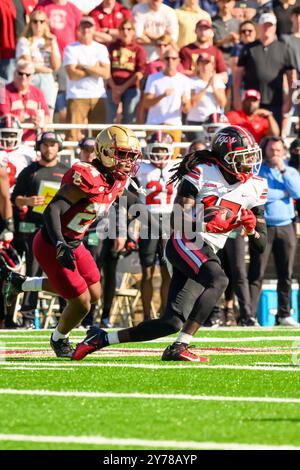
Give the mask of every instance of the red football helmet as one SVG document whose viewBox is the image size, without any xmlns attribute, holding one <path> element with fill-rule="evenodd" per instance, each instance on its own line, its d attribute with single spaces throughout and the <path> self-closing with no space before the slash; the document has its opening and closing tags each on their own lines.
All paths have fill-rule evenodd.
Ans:
<svg viewBox="0 0 300 470">
<path fill-rule="evenodd" d="M 164 168 L 166 164 L 171 158 L 174 154 L 173 141 L 172 137 L 168 133 L 161 131 L 157 131 L 149 136 L 147 139 L 147 146 L 146 150 L 148 157 L 152 164 L 159 168 Z"/>
<path fill-rule="evenodd" d="M 16 117 L 11 114 L 7 114 L 0 117 L 0 150 L 11 151 L 17 149 L 21 143 L 23 132 L 21 125 L 19 121 Z"/>
<path fill-rule="evenodd" d="M 11 242 L 0 242 L 0 265 L 4 264 L 7 269 L 14 271 L 19 272 L 21 265 L 22 262 L 20 257 L 17 252 L 10 243 Z"/>
<path fill-rule="evenodd" d="M 258 174 L 262 160 L 262 154 L 259 146 L 250 132 L 239 126 L 232 125 L 218 131 L 213 140 L 211 150 L 219 165 L 229 173 L 239 177 L 239 179 L 244 179 L 241 175 Z"/>
<path fill-rule="evenodd" d="M 224 114 L 217 113 L 213 113 L 209 115 L 209 116 L 203 124 L 204 134 L 204 139 L 207 146 L 210 146 L 215 135 L 219 130 L 224 128 L 228 126 L 229 122 L 227 118 Z"/>
</svg>

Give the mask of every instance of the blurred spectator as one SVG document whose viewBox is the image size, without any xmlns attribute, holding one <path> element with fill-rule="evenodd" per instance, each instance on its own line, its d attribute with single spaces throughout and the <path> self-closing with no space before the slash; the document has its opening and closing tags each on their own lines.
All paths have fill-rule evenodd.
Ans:
<svg viewBox="0 0 300 470">
<path fill-rule="evenodd" d="M 44 95 L 40 89 L 33 85 L 31 83 L 34 72 L 34 63 L 20 59 L 17 63 L 13 82 L 8 84 L 0 90 L 0 115 L 10 113 L 18 117 L 21 123 L 30 123 L 34 124 L 35 128 L 42 128 L 49 120 L 49 109 L 46 103 Z M 23 136 L 23 141 L 35 140 L 36 134 L 36 129 L 24 129 Z"/>
<path fill-rule="evenodd" d="M 275 15 L 277 19 L 277 25 L 276 32 L 279 40 L 283 34 L 289 34 L 292 32 L 291 11 L 296 7 L 300 7 L 300 0 L 273 0 L 273 10 Z"/>
<path fill-rule="evenodd" d="M 276 39 L 276 17 L 271 13 L 266 13 L 261 16 L 259 23 L 260 39 L 254 42 L 245 46 L 242 51 L 238 61 L 238 66 L 234 78 L 234 104 L 235 110 L 241 110 L 241 99 L 240 94 L 243 82 L 244 84 L 244 89 L 254 89 L 260 91 L 262 108 L 272 111 L 279 126 L 281 129 L 283 114 L 290 110 L 291 84 L 291 79 L 288 83 L 288 89 L 283 90 L 284 76 L 285 72 L 291 72 L 292 64 L 291 56 L 287 46 Z"/>
<path fill-rule="evenodd" d="M 22 143 L 22 136 L 23 132 L 19 120 L 11 114 L 7 114 L 0 117 L 0 166 L 6 167 L 9 179 L 9 183 L 11 190 L 13 187 L 17 177 L 23 169 L 36 160 L 36 151 L 31 147 Z"/>
<path fill-rule="evenodd" d="M 273 0 L 256 0 L 258 7 L 256 16 L 254 20 L 257 21 L 262 14 L 265 13 L 273 12 Z"/>
<path fill-rule="evenodd" d="M 218 10 L 217 4 L 217 0 L 199 0 L 199 6 L 209 14 L 212 19 L 217 13 L 217 8 Z"/>
<path fill-rule="evenodd" d="M 158 58 L 146 64 L 145 74 L 146 78 L 150 74 L 158 72 L 164 69 L 165 65 L 163 58 L 165 52 L 171 48 L 176 50 L 177 46 L 174 42 L 169 34 L 165 34 L 158 38 L 155 44 L 156 51 L 158 55 Z M 183 73 L 184 71 L 183 66 L 179 62 L 177 70 Z"/>
<path fill-rule="evenodd" d="M 246 20 L 241 23 L 239 27 L 240 42 L 237 44 L 235 44 L 231 52 L 231 55 L 229 63 L 231 70 L 233 76 L 235 74 L 239 56 L 244 46 L 247 44 L 253 43 L 256 39 L 257 34 L 256 31 L 256 26 L 254 22 L 249 20 Z"/>
<path fill-rule="evenodd" d="M 187 151 L 187 153 L 189 153 L 197 151 L 204 150 L 207 148 L 205 143 L 200 139 L 196 139 L 192 141 Z"/>
<path fill-rule="evenodd" d="M 89 15 L 88 14 L 91 10 L 92 9 L 99 5 L 99 0 L 68 0 L 72 3 L 85 15 Z"/>
<path fill-rule="evenodd" d="M 226 103 L 225 88 L 224 82 L 220 77 L 216 76 L 214 56 L 204 52 L 199 55 L 197 61 L 196 70 L 197 76 L 191 79 L 191 108 L 187 116 L 187 124 L 194 125 L 200 125 L 207 119 L 210 114 L 220 112 L 224 108 Z M 196 134 L 189 137 L 194 138 L 198 137 Z"/>
<path fill-rule="evenodd" d="M 78 31 L 79 40 L 69 45 L 65 48 L 64 59 L 64 65 L 66 69 L 68 78 L 67 87 L 67 122 L 77 124 L 82 124 L 88 120 L 88 123 L 105 123 L 106 119 L 105 106 L 106 92 L 103 79 L 108 79 L 110 76 L 110 62 L 107 47 L 93 40 L 95 29 L 95 22 L 93 17 L 82 17 Z M 74 129 L 68 132 L 68 140 L 79 140 L 82 136 L 80 131 Z"/>
<path fill-rule="evenodd" d="M 56 36 L 61 55 L 63 57 L 64 48 L 69 44 L 76 41 L 76 32 L 79 25 L 82 14 L 80 10 L 73 4 L 66 0 L 40 0 L 36 8 L 37 9 L 44 11 L 49 19 L 50 31 Z"/>
<path fill-rule="evenodd" d="M 199 20 L 203 19 L 211 22 L 210 15 L 202 9 L 200 8 L 198 0 L 184 0 L 183 5 L 175 10 L 177 16 L 179 28 L 178 47 L 181 48 L 188 44 L 196 41 L 195 27 Z"/>
<path fill-rule="evenodd" d="M 261 254 L 250 248 L 249 280 L 253 317 L 255 315 L 265 271 L 270 254 L 273 253 L 276 268 L 278 303 L 277 320 L 280 325 L 293 326 L 298 325 L 291 316 L 291 292 L 293 268 L 297 243 L 297 239 L 292 221 L 295 216 L 293 200 L 300 197 L 300 174 L 285 162 L 285 146 L 281 137 L 269 137 L 263 142 L 262 146 L 264 161 L 259 172 L 260 176 L 267 179 L 268 185 L 268 193 L 265 208 L 265 215 L 268 237 L 266 250 Z"/>
<path fill-rule="evenodd" d="M 120 32 L 119 28 L 124 19 L 132 20 L 132 13 L 126 8 L 115 0 L 102 0 L 104 1 L 88 14 L 93 17 L 95 21 L 96 29 L 94 36 L 95 40 L 101 43 L 108 44 L 113 42 L 120 38 Z"/>
<path fill-rule="evenodd" d="M 179 62 L 179 57 L 178 53 L 175 49 L 171 49 L 164 54 L 165 70 L 149 76 L 146 83 L 144 101 L 144 106 L 148 109 L 147 124 L 165 124 L 179 126 L 182 124 L 182 113 L 188 113 L 190 106 L 191 91 L 190 90 L 190 80 L 184 75 L 177 71 L 177 67 Z M 170 134 L 175 142 L 181 141 L 181 131 L 171 131 Z"/>
<path fill-rule="evenodd" d="M 240 21 L 233 17 L 233 11 L 235 3 L 234 0 L 217 0 L 218 10 L 218 14 L 213 19 L 214 43 L 222 52 L 224 56 L 226 62 L 229 66 L 229 59 L 233 46 L 239 42 L 239 27 Z"/>
<path fill-rule="evenodd" d="M 143 47 L 138 44 L 135 40 L 135 32 L 133 22 L 126 19 L 121 23 L 120 30 L 120 39 L 113 43 L 109 47 L 109 51 L 111 63 L 111 77 L 108 81 L 107 98 L 107 123 L 113 123 L 116 115 L 119 103 L 122 102 L 123 108 L 123 122 L 129 124 L 135 122 L 136 113 L 136 109 L 139 102 L 141 94 L 139 84 L 144 75 L 146 62 L 146 53 Z"/>
<path fill-rule="evenodd" d="M 300 173 L 300 139 L 299 137 L 292 141 L 292 142 L 289 149 L 290 154 L 289 165 L 290 166 L 294 168 Z M 295 205 L 297 212 L 297 220 L 299 223 L 300 219 L 300 199 L 296 199 L 296 205 Z"/>
<path fill-rule="evenodd" d="M 283 34 L 281 38 L 287 45 L 289 49 L 292 59 L 293 64 L 296 69 L 297 78 L 300 79 L 300 6 L 292 8 L 290 15 L 292 26 L 291 30 L 291 34 Z"/>
<path fill-rule="evenodd" d="M 255 16 L 257 12 L 258 7 L 258 3 L 254 0 L 239 0 L 235 2 L 235 3 L 233 11 L 233 16 L 240 21 L 248 21 L 252 20 Z"/>
<path fill-rule="evenodd" d="M 40 152 L 41 157 L 39 161 L 33 163 L 23 170 L 19 175 L 16 182 L 12 196 L 12 203 L 19 209 L 23 211 L 24 215 L 22 220 L 19 224 L 19 233 L 22 238 L 25 250 L 26 266 L 26 276 L 41 276 L 42 271 L 32 252 L 32 243 L 36 233 L 44 225 L 43 213 L 47 205 L 51 200 L 59 188 L 63 176 L 67 169 L 63 164 L 58 161 L 58 153 L 61 148 L 61 139 L 53 132 L 49 131 L 43 133 L 37 144 L 37 148 Z M 34 321 L 34 312 L 37 306 L 38 292 L 27 292 L 24 296 L 21 308 L 21 312 L 23 317 L 23 326 L 29 327 L 33 325 Z"/>
<path fill-rule="evenodd" d="M 95 139 L 90 137 L 86 137 L 79 141 L 78 145 L 80 150 L 79 156 L 79 160 L 82 162 L 86 162 L 91 163 L 95 157 Z"/>
<path fill-rule="evenodd" d="M 196 34 L 197 38 L 196 42 L 187 45 L 180 50 L 180 56 L 181 62 L 185 70 L 185 75 L 190 76 L 195 75 L 196 64 L 199 54 L 205 52 L 214 56 L 215 60 L 216 73 L 221 75 L 222 80 L 226 83 L 228 78 L 226 65 L 224 59 L 222 52 L 216 47 L 212 45 L 213 39 L 213 32 L 211 23 L 206 20 L 200 20 L 196 26 Z"/>
<path fill-rule="evenodd" d="M 147 54 L 147 62 L 157 59 L 158 55 L 155 49 L 156 40 L 164 34 L 169 33 L 176 43 L 178 39 L 178 23 L 175 11 L 161 2 L 164 0 L 148 0 L 147 3 L 142 3 L 134 6 L 133 11 L 137 40 L 139 43 L 145 47 Z"/>
<path fill-rule="evenodd" d="M 15 55 L 16 41 L 23 31 L 26 23 L 26 18 L 31 12 L 36 4 L 35 0 L 22 0 L 17 1 L 11 0 L 1 0 L 0 5 L 0 78 L 4 79 L 7 83 L 13 79 L 13 75 L 15 63 Z"/>
<path fill-rule="evenodd" d="M 61 64 L 61 58 L 60 53 L 55 35 L 50 33 L 47 16 L 43 11 L 35 10 L 30 16 L 30 21 L 23 35 L 19 40 L 17 44 L 16 55 L 17 59 L 21 58 L 33 62 L 35 67 L 35 72 L 32 79 L 32 83 L 36 86 L 41 89 L 44 94 L 48 106 L 53 113 L 55 104 L 57 92 L 57 87 L 54 80 L 53 71 L 57 70 Z"/>
<path fill-rule="evenodd" d="M 271 111 L 264 109 L 260 107 L 260 101 L 261 97 L 259 92 L 256 90 L 246 90 L 243 97 L 242 104 L 242 109 L 238 111 L 230 111 L 226 115 L 231 125 L 238 125 L 248 130 L 254 137 L 257 142 L 260 143 L 264 136 L 279 136 L 280 132 L 278 125 Z"/>
</svg>

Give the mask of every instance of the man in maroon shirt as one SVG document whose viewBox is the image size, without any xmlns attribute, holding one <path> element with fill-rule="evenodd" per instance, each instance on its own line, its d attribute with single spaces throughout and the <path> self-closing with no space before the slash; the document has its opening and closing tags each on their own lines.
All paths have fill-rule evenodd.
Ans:
<svg viewBox="0 0 300 470">
<path fill-rule="evenodd" d="M 261 108 L 260 107 L 260 102 L 261 96 L 259 91 L 252 89 L 245 91 L 242 102 L 242 109 L 239 111 L 231 111 L 226 114 L 230 124 L 240 126 L 251 132 L 258 144 L 265 136 L 279 136 L 280 132 L 279 127 L 271 111 Z"/>
<path fill-rule="evenodd" d="M 76 41 L 77 37 L 76 32 L 79 26 L 82 15 L 81 11 L 72 3 L 66 0 L 40 0 L 40 1 L 36 8 L 45 12 L 49 18 L 50 30 L 56 36 L 62 58 L 65 46 Z"/>
<path fill-rule="evenodd" d="M 212 45 L 213 41 L 213 35 L 212 24 L 207 20 L 202 20 L 198 21 L 195 29 L 197 38 L 196 42 L 184 46 L 180 51 L 180 56 L 181 62 L 185 70 L 185 74 L 189 76 L 195 75 L 195 71 L 196 63 L 200 53 L 205 52 L 215 57 L 216 73 L 221 75 L 221 77 L 226 84 L 228 79 L 226 64 L 222 52 L 216 47 Z"/>
<path fill-rule="evenodd" d="M 42 128 L 45 123 L 49 122 L 49 110 L 44 95 L 40 89 L 32 85 L 31 84 L 31 78 L 34 72 L 34 67 L 33 63 L 20 59 L 17 63 L 16 69 L 14 75 L 14 81 L 8 84 L 4 87 L 0 89 L 0 115 L 12 114 L 18 118 L 22 123 L 33 123 L 36 128 Z M 23 136 L 23 141 L 34 140 L 36 139 L 36 129 L 24 129 Z"/>
<path fill-rule="evenodd" d="M 121 24 L 124 19 L 132 20 L 132 13 L 126 8 L 115 0 L 102 0 L 104 1 L 88 14 L 93 17 L 96 23 L 96 28 L 97 30 L 94 37 L 95 40 L 101 43 L 108 44 L 113 42 L 120 37 L 120 31 L 119 29 Z"/>
<path fill-rule="evenodd" d="M 143 47 L 135 41 L 135 33 L 133 21 L 126 19 L 120 24 L 120 39 L 113 43 L 108 47 L 110 56 L 111 66 L 111 77 L 108 81 L 107 100 L 107 122 L 112 124 L 117 112 L 118 105 L 121 101 L 123 105 L 123 122 L 130 125 L 135 119 L 137 106 L 140 100 L 140 93 L 139 83 L 144 76 L 146 63 L 146 52 Z"/>
</svg>

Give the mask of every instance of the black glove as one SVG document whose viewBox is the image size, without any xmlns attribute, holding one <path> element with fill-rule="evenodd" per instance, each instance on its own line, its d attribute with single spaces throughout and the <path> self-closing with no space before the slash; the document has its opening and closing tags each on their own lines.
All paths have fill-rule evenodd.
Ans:
<svg viewBox="0 0 300 470">
<path fill-rule="evenodd" d="M 69 269 L 74 272 L 76 267 L 74 262 L 75 260 L 75 256 L 73 251 L 73 247 L 70 246 L 65 243 L 61 242 L 57 242 L 56 249 L 57 247 L 56 254 L 56 258 L 62 267 Z"/>
</svg>

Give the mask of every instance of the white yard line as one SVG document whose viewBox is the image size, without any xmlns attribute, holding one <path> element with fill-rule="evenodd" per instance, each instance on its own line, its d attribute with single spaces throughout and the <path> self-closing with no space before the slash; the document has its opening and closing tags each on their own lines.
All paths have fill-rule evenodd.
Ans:
<svg viewBox="0 0 300 470">
<path fill-rule="evenodd" d="M 278 367 L 247 365 L 220 365 L 192 364 L 176 364 L 172 365 L 150 364 L 120 363 L 108 363 L 74 362 L 60 363 L 44 362 L 31 363 L 33 362 L 19 362 L 16 364 L 31 367 L 29 366 L 45 367 L 43 366 L 52 367 L 97 367 L 132 368 L 156 370 L 167 369 L 171 369 L 182 370 L 191 368 L 216 370 L 220 369 L 239 370 L 261 371 L 300 372 L 300 367 L 297 366 L 293 367 Z M 8 361 L 0 362 L 0 368 L 2 368 L 9 365 Z"/>
<path fill-rule="evenodd" d="M 208 442 L 182 441 L 166 440 L 150 440 L 134 438 L 109 438 L 102 436 L 41 436 L 18 434 L 0 434 L 0 441 L 26 442 L 41 443 L 68 444 L 99 445 L 122 446 L 134 446 L 143 448 L 145 447 L 164 448 L 204 450 L 206 449 L 227 450 L 300 450 L 300 447 L 291 445 L 280 445 L 256 444 Z"/>
<path fill-rule="evenodd" d="M 238 370 L 278 372 L 293 372 L 300 373 L 300 366 L 281 367 L 275 366 L 276 367 L 268 366 L 244 365 L 208 365 L 203 363 L 199 364 L 194 363 L 193 365 L 189 364 L 182 365 L 182 364 L 167 365 L 157 364 L 144 364 L 122 363 L 111 363 L 105 362 L 101 363 L 81 362 L 82 363 L 74 362 L 63 363 L 40 362 L 33 363 L 32 360 L 30 363 L 22 362 L 23 363 L 18 362 L 17 365 L 23 365 L 43 367 L 43 366 L 56 367 L 97 367 L 104 368 L 102 367 L 111 368 L 131 368 L 157 370 L 161 370 L 172 369 L 181 370 L 193 368 L 198 370 L 202 369 L 217 370 L 223 369 L 224 370 Z M 0 368 L 7 366 L 9 362 L 5 361 L 0 362 Z"/>
<path fill-rule="evenodd" d="M 245 396 L 241 397 L 231 396 L 218 396 L 182 394 L 158 394 L 136 393 L 99 392 L 65 391 L 40 390 L 6 389 L 0 389 L 0 395 L 20 395 L 22 396 L 27 395 L 31 397 L 33 396 L 68 397 L 91 398 L 105 398 L 128 399 L 167 399 L 196 401 L 244 402 L 294 404 L 300 404 L 300 398 L 261 397 L 257 397 Z"/>
<path fill-rule="evenodd" d="M 31 370 L 29 371 L 36 370 L 45 370 L 50 371 L 48 370 L 53 370 L 58 371 L 56 370 L 65 371 L 72 371 L 76 370 L 73 368 L 69 368 L 51 367 L 36 367 L 28 366 L 30 367 L 20 366 L 6 366 L 1 369 L 8 370 Z"/>
</svg>

